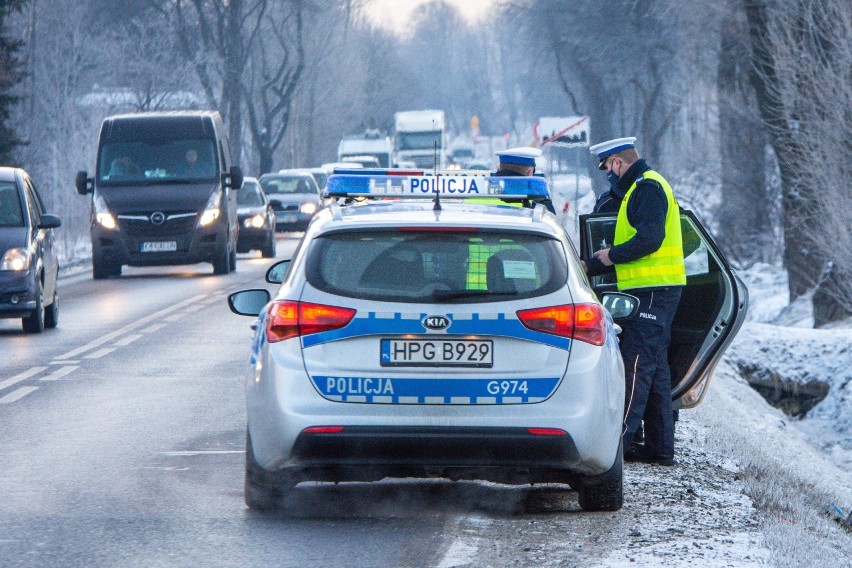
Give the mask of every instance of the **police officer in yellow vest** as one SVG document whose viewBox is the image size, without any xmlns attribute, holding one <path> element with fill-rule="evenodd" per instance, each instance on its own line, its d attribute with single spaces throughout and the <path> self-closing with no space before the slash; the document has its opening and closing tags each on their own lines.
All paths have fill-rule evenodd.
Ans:
<svg viewBox="0 0 852 568">
<path fill-rule="evenodd" d="M 686 280 L 678 203 L 668 182 L 641 159 L 634 145 L 636 138 L 628 137 L 611 140 L 591 146 L 590 151 L 600 159 L 599 169 L 605 170 L 616 192 L 623 195 L 619 208 L 612 247 L 601 250 L 585 261 L 587 273 L 592 276 L 615 270 L 618 289 L 640 298 L 639 317 L 624 324 L 620 342 L 626 377 L 626 413 L 623 439 L 625 460 L 668 465 L 674 465 L 674 427 L 671 401 L 671 379 L 668 357 L 672 323 Z M 645 426 L 645 445 L 632 443 L 643 418 Z"/>
</svg>

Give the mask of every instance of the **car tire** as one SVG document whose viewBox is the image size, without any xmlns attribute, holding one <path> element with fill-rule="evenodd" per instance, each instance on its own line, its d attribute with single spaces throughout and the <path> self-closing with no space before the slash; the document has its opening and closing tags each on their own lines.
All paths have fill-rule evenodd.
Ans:
<svg viewBox="0 0 852 568">
<path fill-rule="evenodd" d="M 263 258 L 274 258 L 276 255 L 276 239 L 274 233 L 270 233 L 266 243 L 261 250 Z"/>
<path fill-rule="evenodd" d="M 215 275 L 224 275 L 230 273 L 230 261 L 231 255 L 227 246 L 217 254 L 212 263 L 213 267 L 213 271 Z"/>
<path fill-rule="evenodd" d="M 231 251 L 229 255 L 229 268 L 230 272 L 235 272 L 237 269 L 237 260 L 236 245 Z"/>
<path fill-rule="evenodd" d="M 27 333 L 40 333 L 44 330 L 45 324 L 45 313 L 43 305 L 43 290 L 41 282 L 39 282 L 36 298 L 36 305 L 33 311 L 29 316 L 22 318 L 22 324 L 23 330 Z"/>
<path fill-rule="evenodd" d="M 588 512 L 605 511 L 619 511 L 623 505 L 623 449 L 619 441 L 619 448 L 615 462 L 611 469 L 595 480 L 591 480 L 579 488 L 578 495 L 578 501 L 581 509 Z"/>
<path fill-rule="evenodd" d="M 46 328 L 56 328 L 59 321 L 59 296 L 57 291 L 54 291 L 54 294 L 52 303 L 44 309 L 44 324 Z"/>
<path fill-rule="evenodd" d="M 265 511 L 280 511 L 285 507 L 283 502 L 287 492 L 291 485 L 276 477 L 272 473 L 262 469 L 254 458 L 250 434 L 246 431 L 245 468 L 244 499 L 247 506 L 252 510 Z"/>
<path fill-rule="evenodd" d="M 92 273 L 93 279 L 98 280 L 106 279 L 112 276 L 120 276 L 122 271 L 122 266 L 113 264 L 103 260 L 97 256 L 94 256 L 92 260 Z"/>
</svg>

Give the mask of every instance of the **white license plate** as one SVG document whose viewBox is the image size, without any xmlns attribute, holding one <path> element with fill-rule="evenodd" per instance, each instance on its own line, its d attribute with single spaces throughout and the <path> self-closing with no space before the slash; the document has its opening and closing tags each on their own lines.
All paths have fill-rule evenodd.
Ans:
<svg viewBox="0 0 852 568">
<path fill-rule="evenodd" d="M 157 241 L 153 242 L 141 242 L 141 252 L 169 252 L 178 250 L 176 241 Z"/>
<path fill-rule="evenodd" d="M 380 362 L 381 366 L 438 367 L 493 367 L 493 342 L 489 340 L 416 339 L 382 339 L 380 347 Z"/>
</svg>

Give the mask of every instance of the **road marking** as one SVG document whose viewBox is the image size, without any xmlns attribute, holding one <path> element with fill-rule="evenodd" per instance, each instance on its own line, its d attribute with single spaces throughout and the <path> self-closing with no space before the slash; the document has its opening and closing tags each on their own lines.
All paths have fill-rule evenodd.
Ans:
<svg viewBox="0 0 852 568">
<path fill-rule="evenodd" d="M 41 366 L 39 367 L 33 367 L 21 373 L 10 378 L 0 382 L 0 391 L 15 384 L 31 377 L 49 368 L 45 366 Z"/>
<path fill-rule="evenodd" d="M 58 360 L 63 359 L 70 359 L 76 357 L 82 353 L 92 350 L 129 332 L 176 311 L 207 297 L 206 293 L 192 297 L 139 319 L 132 323 L 110 333 L 106 334 L 87 344 L 72 350 L 62 355 L 54 358 Z"/>
<path fill-rule="evenodd" d="M 165 321 L 170 322 L 178 321 L 184 317 L 189 314 L 187 312 L 183 312 L 181 313 L 177 313 L 172 315 L 165 318 Z"/>
<path fill-rule="evenodd" d="M 142 337 L 142 334 L 133 334 L 125 337 L 119 340 L 114 343 L 115 346 L 126 346 Z"/>
<path fill-rule="evenodd" d="M 158 323 L 150 326 L 144 329 L 140 330 L 143 333 L 149 333 L 157 331 L 162 328 L 166 326 L 166 324 L 162 323 Z"/>
<path fill-rule="evenodd" d="M 55 360 L 48 363 L 51 365 L 62 365 L 77 364 L 80 362 L 77 360 Z"/>
<path fill-rule="evenodd" d="M 102 357 L 116 350 L 116 347 L 106 347 L 108 348 L 103 348 L 95 352 L 85 356 L 86 359 L 94 359 Z"/>
<path fill-rule="evenodd" d="M 6 404 L 14 402 L 26 396 L 39 388 L 34 386 L 24 386 L 26 387 L 21 387 L 1 398 L 0 399 L 0 404 Z"/>
<path fill-rule="evenodd" d="M 78 366 L 66 366 L 58 369 L 49 375 L 41 378 L 42 381 L 47 381 L 58 380 L 74 371 L 80 367 Z"/>
<path fill-rule="evenodd" d="M 161 452 L 162 455 L 173 456 L 178 456 L 182 457 L 186 456 L 205 455 L 213 455 L 236 454 L 244 454 L 246 450 L 195 450 L 197 451 L 188 450 L 186 451 L 173 451 Z"/>
</svg>

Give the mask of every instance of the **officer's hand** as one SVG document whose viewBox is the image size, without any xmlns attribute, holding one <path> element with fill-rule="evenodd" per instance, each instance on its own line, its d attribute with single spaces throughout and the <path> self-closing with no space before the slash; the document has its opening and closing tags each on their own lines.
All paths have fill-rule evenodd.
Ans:
<svg viewBox="0 0 852 568">
<path fill-rule="evenodd" d="M 595 252 L 594 255 L 597 258 L 606 266 L 612 266 L 614 263 L 610 260 L 609 255 L 609 247 Z"/>
</svg>

